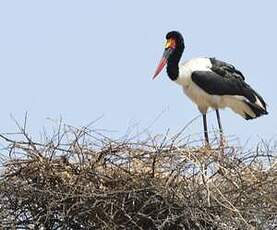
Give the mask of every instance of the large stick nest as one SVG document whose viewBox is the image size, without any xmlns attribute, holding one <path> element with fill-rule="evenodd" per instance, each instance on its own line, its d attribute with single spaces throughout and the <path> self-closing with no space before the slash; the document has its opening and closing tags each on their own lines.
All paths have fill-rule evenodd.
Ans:
<svg viewBox="0 0 277 230">
<path fill-rule="evenodd" d="M 40 229 L 272 229 L 277 226 L 277 177 L 276 148 L 265 144 L 259 144 L 255 150 L 245 152 L 233 146 L 215 147 L 198 147 L 179 135 L 171 138 L 167 135 L 147 138 L 143 141 L 127 137 L 120 140 L 113 140 L 96 131 L 87 128 L 77 129 L 67 126 L 61 127 L 49 138 L 46 134 L 41 141 L 35 142 L 26 132 L 25 128 L 20 128 L 20 136 L 0 135 L 7 147 L 2 150 L 2 166 L 0 182 L 0 224 L 3 228 Z"/>
</svg>

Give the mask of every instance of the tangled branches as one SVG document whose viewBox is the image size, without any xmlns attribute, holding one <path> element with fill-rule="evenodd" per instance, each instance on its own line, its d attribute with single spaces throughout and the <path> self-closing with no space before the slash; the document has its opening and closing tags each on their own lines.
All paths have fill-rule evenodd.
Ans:
<svg viewBox="0 0 277 230">
<path fill-rule="evenodd" d="M 276 151 L 274 147 L 270 149 L 267 145 L 259 145 L 255 151 L 243 152 L 234 147 L 227 146 L 223 149 L 196 147 L 181 142 L 180 136 L 172 138 L 165 137 L 155 138 L 149 138 L 143 141 L 133 141 L 133 139 L 113 140 L 97 132 L 87 128 L 81 129 L 60 126 L 57 132 L 49 138 L 45 136 L 43 141 L 36 142 L 26 133 L 25 128 L 21 128 L 21 138 L 12 139 L 7 135 L 0 135 L 8 147 L 1 153 L 4 158 L 0 182 L 0 211 L 1 227 L 6 227 L 26 229 L 37 229 L 41 228 L 50 229 L 272 229 L 277 226 L 277 176 Z"/>
</svg>

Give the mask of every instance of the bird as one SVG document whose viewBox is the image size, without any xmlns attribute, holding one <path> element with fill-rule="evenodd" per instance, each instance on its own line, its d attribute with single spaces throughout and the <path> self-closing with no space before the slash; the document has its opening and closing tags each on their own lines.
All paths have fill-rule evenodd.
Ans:
<svg viewBox="0 0 277 230">
<path fill-rule="evenodd" d="M 223 138 L 223 130 L 221 122 L 219 110 L 227 107 L 247 120 L 253 119 L 268 114 L 267 109 L 267 105 L 262 97 L 247 83 L 246 83 L 244 75 L 233 65 L 213 57 L 201 57 L 193 58 L 183 63 L 179 63 L 185 48 L 184 38 L 181 33 L 177 31 L 171 31 L 166 34 L 166 39 L 165 50 L 153 76 L 153 80 L 158 76 L 166 65 L 167 74 L 170 79 L 181 86 L 184 92 L 197 106 L 202 115 L 203 121 L 205 143 L 209 146 L 209 138 L 207 126 L 207 112 L 210 108 L 215 110 L 221 139 Z"/>
</svg>

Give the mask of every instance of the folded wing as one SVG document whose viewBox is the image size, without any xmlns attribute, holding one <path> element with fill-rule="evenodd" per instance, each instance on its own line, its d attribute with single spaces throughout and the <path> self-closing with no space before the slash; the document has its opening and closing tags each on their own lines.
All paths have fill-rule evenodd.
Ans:
<svg viewBox="0 0 277 230">
<path fill-rule="evenodd" d="M 241 72 L 232 65 L 215 59 L 216 58 L 211 58 L 212 67 L 211 67 L 210 71 L 194 71 L 191 76 L 193 82 L 209 94 L 214 95 L 227 96 L 231 97 L 225 97 L 227 105 L 233 110 L 241 115 L 246 119 L 252 119 L 260 116 L 267 113 L 266 108 L 266 104 L 262 97 L 253 89 L 245 82 L 245 79 Z"/>
</svg>

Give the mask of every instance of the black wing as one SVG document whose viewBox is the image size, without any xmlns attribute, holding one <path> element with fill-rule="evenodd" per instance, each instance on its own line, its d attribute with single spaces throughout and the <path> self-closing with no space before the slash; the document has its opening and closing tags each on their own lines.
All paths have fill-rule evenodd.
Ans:
<svg viewBox="0 0 277 230">
<path fill-rule="evenodd" d="M 242 80 L 246 80 L 245 79 L 242 73 L 238 70 L 232 65 L 228 63 L 218 60 L 215 58 L 210 58 L 210 59 L 212 66 L 211 70 L 216 73 L 220 75 L 220 76 L 227 77 L 232 77 L 241 78 Z"/>
<path fill-rule="evenodd" d="M 194 71 L 191 77 L 194 83 L 195 83 L 201 88 L 208 93 L 214 95 L 236 95 L 245 96 L 251 101 L 255 100 L 255 98 L 252 94 L 250 86 L 249 86 L 245 83 L 243 79 L 235 77 L 231 75 L 227 76 L 222 76 L 212 71 Z"/>
<path fill-rule="evenodd" d="M 194 71 L 191 77 L 194 83 L 195 83 L 201 88 L 208 93 L 212 95 L 233 95 L 244 96 L 249 101 L 245 101 L 250 107 L 254 107 L 259 110 L 259 114 L 260 113 L 266 114 L 266 104 L 262 97 L 244 81 L 245 79 L 242 73 L 233 66 L 227 63 L 219 61 L 214 58 L 210 58 L 212 65 L 211 71 Z M 262 108 L 256 103 L 257 101 L 256 97 L 258 98 L 264 108 Z"/>
</svg>

